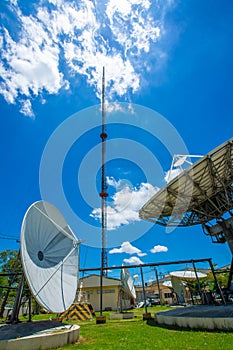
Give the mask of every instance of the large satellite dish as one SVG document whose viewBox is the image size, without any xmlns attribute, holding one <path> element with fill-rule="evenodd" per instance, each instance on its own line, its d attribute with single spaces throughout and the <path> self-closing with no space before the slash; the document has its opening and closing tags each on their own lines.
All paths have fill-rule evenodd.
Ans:
<svg viewBox="0 0 233 350">
<path fill-rule="evenodd" d="M 164 226 L 188 226 L 201 224 L 205 232 L 211 236 L 213 242 L 222 243 L 227 242 L 232 254 L 233 254 L 233 221 L 232 217 L 233 203 L 233 137 L 213 150 L 195 163 L 172 180 L 152 197 L 140 210 L 139 217 Z"/>
<path fill-rule="evenodd" d="M 141 219 L 145 219 L 164 226 L 188 226 L 198 224 L 203 224 L 214 219 L 221 219 L 223 214 L 228 213 L 233 209 L 233 138 L 231 138 L 186 169 L 172 180 L 152 197 L 140 210 L 139 215 Z"/>
<path fill-rule="evenodd" d="M 51 312 L 60 313 L 68 309 L 74 301 L 77 289 L 78 269 L 79 258 L 77 249 L 78 243 L 77 239 L 67 224 L 61 213 L 50 203 L 43 201 L 38 201 L 31 205 L 27 211 L 24 217 L 21 230 L 21 255 L 22 263 L 26 279 L 33 295 L 40 305 Z"/>
<path fill-rule="evenodd" d="M 122 267 L 121 272 L 121 279 L 122 285 L 123 287 L 126 291 L 132 298 L 136 299 L 136 292 L 134 286 L 134 280 L 131 274 L 129 273 L 128 268 L 123 265 L 125 267 Z"/>
</svg>

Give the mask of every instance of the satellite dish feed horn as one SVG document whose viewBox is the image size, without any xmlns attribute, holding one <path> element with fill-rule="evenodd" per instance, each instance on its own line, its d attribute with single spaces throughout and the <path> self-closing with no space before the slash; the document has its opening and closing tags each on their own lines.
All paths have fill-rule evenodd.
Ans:
<svg viewBox="0 0 233 350">
<path fill-rule="evenodd" d="M 76 294 L 78 279 L 78 271 L 79 255 L 78 248 L 79 242 L 61 214 L 52 204 L 44 201 L 39 201 L 32 204 L 27 211 L 24 217 L 21 229 L 21 257 L 24 273 L 32 293 L 39 304 L 46 309 L 55 313 L 61 313 L 68 309 L 74 301 Z"/>
</svg>

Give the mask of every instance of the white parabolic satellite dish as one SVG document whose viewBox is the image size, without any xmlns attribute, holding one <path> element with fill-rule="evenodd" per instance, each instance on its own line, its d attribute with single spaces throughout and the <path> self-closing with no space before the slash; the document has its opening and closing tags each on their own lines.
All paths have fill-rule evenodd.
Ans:
<svg viewBox="0 0 233 350">
<path fill-rule="evenodd" d="M 31 205 L 27 211 L 24 217 L 21 230 L 21 259 L 25 275 L 32 293 L 39 304 L 49 311 L 56 313 L 60 313 L 68 309 L 74 301 L 77 289 L 78 275 L 78 263 L 79 261 L 77 249 L 78 241 L 74 234 L 68 226 L 62 214 L 50 203 L 43 201 L 38 201 Z"/>
<path fill-rule="evenodd" d="M 134 286 L 134 280 L 133 278 L 126 267 L 123 267 L 121 270 L 121 280 L 123 288 L 127 291 L 129 295 L 135 299 L 136 299 L 136 294 Z"/>
<path fill-rule="evenodd" d="M 205 274 L 200 272 L 195 273 L 194 271 L 186 270 L 182 271 L 174 271 L 170 273 L 170 275 L 182 280 L 187 281 L 196 280 L 198 276 L 199 279 L 204 278 L 208 275 Z M 197 277 L 196 275 L 197 273 Z"/>
</svg>

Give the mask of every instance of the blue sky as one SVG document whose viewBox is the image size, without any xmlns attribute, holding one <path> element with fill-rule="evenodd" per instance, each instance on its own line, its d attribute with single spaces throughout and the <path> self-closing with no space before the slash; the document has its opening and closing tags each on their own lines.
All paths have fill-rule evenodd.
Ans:
<svg viewBox="0 0 233 350">
<path fill-rule="evenodd" d="M 80 267 L 100 266 L 100 224 L 99 219 L 100 197 L 100 145 L 101 119 L 100 100 L 103 65 L 106 72 L 106 126 L 108 135 L 106 172 L 108 185 L 108 230 L 107 239 L 109 250 L 108 261 L 110 266 L 125 263 L 174 261 L 184 259 L 213 258 L 213 262 L 221 266 L 230 263 L 230 252 L 228 246 L 212 244 L 210 239 L 203 234 L 201 227 L 178 228 L 168 235 L 163 227 L 139 221 L 138 210 L 155 191 L 165 185 L 164 177 L 170 166 L 173 154 L 187 151 L 191 154 L 205 154 L 232 136 L 233 89 L 232 46 L 233 29 L 232 25 L 233 9 L 232 1 L 189 0 L 185 1 L 167 0 L 120 0 L 90 1 L 46 0 L 40 1 L 2 0 L 0 4 L 0 56 L 1 192 L 0 242 L 2 250 L 7 248 L 18 249 L 19 244 L 10 238 L 19 238 L 22 219 L 28 207 L 34 202 L 42 198 L 50 201 L 61 211 L 78 238 L 82 239 Z M 148 270 L 147 279 L 153 278 L 153 271 Z M 160 270 L 166 273 L 168 267 Z"/>
</svg>

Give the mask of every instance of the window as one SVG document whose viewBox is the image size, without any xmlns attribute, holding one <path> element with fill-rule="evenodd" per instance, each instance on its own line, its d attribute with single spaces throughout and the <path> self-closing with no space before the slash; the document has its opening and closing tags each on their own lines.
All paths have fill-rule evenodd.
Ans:
<svg viewBox="0 0 233 350">
<path fill-rule="evenodd" d="M 104 294 L 114 293 L 113 294 L 115 293 L 115 289 L 107 289 L 102 291 L 103 293 Z M 100 290 L 97 290 L 97 294 L 100 294 Z"/>
<path fill-rule="evenodd" d="M 87 290 L 82 293 L 84 294 L 93 294 L 93 290 Z"/>
<path fill-rule="evenodd" d="M 172 298 L 172 293 L 164 293 L 164 297 L 167 298 Z"/>
</svg>

